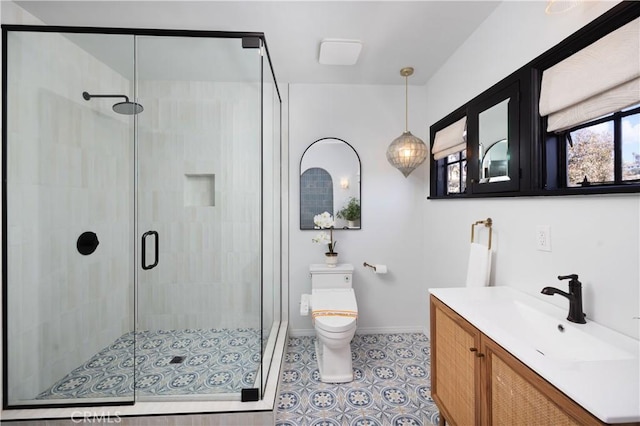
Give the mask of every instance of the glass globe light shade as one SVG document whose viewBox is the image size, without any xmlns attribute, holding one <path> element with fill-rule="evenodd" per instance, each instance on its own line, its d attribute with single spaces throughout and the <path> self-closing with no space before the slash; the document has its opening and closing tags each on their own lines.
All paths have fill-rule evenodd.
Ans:
<svg viewBox="0 0 640 426">
<path fill-rule="evenodd" d="M 390 164 L 399 170 L 406 178 L 416 168 L 426 160 L 427 156 L 427 148 L 424 142 L 419 138 L 415 136 L 409 131 L 405 131 L 402 135 L 395 139 L 390 145 L 387 150 L 386 156 Z"/>
</svg>

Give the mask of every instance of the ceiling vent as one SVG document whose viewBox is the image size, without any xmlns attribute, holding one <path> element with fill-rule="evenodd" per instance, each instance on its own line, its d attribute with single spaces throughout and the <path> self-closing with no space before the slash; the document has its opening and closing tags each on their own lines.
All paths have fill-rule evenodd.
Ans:
<svg viewBox="0 0 640 426">
<path fill-rule="evenodd" d="M 319 63 L 325 65 L 355 65 L 362 49 L 362 43 L 358 40 L 328 39 L 323 39 L 320 45 Z"/>
</svg>

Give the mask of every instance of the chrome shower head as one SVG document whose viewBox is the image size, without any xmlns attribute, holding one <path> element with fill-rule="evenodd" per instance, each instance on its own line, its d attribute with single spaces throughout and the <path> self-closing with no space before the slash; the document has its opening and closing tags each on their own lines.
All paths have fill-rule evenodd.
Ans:
<svg viewBox="0 0 640 426">
<path fill-rule="evenodd" d="M 83 98 L 88 101 L 92 98 L 124 98 L 126 101 L 114 104 L 112 108 L 117 113 L 127 115 L 135 115 L 145 110 L 141 104 L 129 101 L 128 97 L 124 95 L 92 95 L 85 91 L 82 94 Z"/>
</svg>

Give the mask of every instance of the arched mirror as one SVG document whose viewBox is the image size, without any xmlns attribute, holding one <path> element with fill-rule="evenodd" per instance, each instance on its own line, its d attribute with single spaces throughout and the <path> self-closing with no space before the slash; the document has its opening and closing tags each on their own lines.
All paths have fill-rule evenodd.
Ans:
<svg viewBox="0 0 640 426">
<path fill-rule="evenodd" d="M 337 138 L 323 138 L 312 143 L 303 153 L 300 164 L 300 230 L 316 229 L 313 220 L 314 216 L 327 211 L 335 218 L 335 229 L 361 229 L 361 165 L 359 156 L 353 147 L 345 141 Z"/>
</svg>

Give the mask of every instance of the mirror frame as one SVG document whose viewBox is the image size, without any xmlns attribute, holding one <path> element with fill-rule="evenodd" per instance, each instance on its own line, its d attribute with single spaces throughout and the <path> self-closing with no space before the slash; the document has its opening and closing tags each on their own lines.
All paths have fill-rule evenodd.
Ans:
<svg viewBox="0 0 640 426">
<path fill-rule="evenodd" d="M 300 159 L 299 166 L 298 183 L 299 181 L 299 229 L 303 231 L 318 231 L 314 228 L 302 228 L 302 188 L 301 179 L 303 171 L 302 168 L 302 163 L 307 152 L 317 143 L 328 140 L 334 140 L 342 142 L 352 150 L 358 162 L 359 172 L 359 178 L 357 184 L 361 209 L 362 209 L 362 162 L 360 156 L 353 146 L 343 139 L 335 137 L 323 137 L 312 142 L 304 151 Z M 357 231 L 362 229 L 362 211 L 361 211 L 360 226 L 356 228 L 343 227 L 334 229 Z M 333 212 L 334 220 L 336 212 Z"/>
<path fill-rule="evenodd" d="M 510 177 L 508 173 L 509 145 L 509 103 L 512 98 L 508 98 L 486 109 L 478 114 L 478 168 L 478 177 L 477 181 L 482 184 L 500 181 L 509 181 Z M 501 146 L 504 158 L 501 159 L 504 168 L 497 176 L 492 176 L 488 166 L 493 165 L 493 155 L 500 150 Z"/>
<path fill-rule="evenodd" d="M 467 158 L 468 172 L 467 176 L 468 186 L 473 193 L 480 193 L 514 191 L 519 189 L 520 153 L 520 139 L 519 82 L 516 81 L 506 87 L 484 97 L 477 102 L 472 102 L 468 109 L 468 133 L 467 138 L 468 153 Z M 507 179 L 483 181 L 481 174 L 479 151 L 480 140 L 479 129 L 479 118 L 481 113 L 501 103 L 508 98 L 507 125 L 508 156 Z"/>
</svg>

